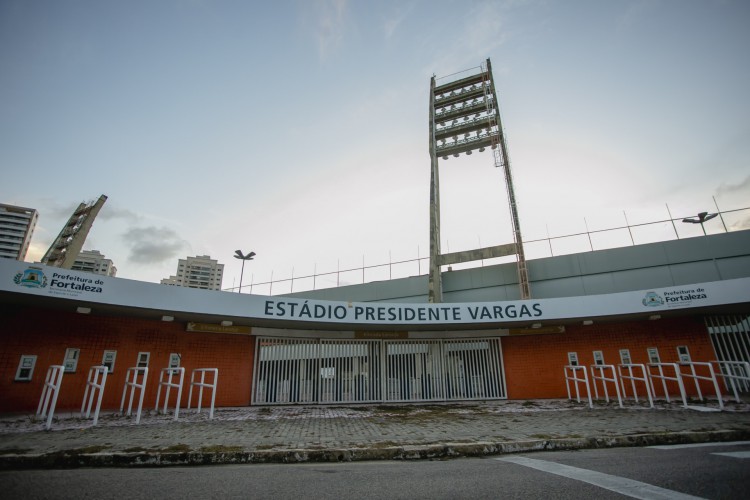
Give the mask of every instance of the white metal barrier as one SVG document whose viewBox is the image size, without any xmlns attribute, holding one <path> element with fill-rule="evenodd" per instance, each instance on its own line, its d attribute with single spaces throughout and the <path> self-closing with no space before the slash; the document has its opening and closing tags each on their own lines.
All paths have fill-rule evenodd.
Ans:
<svg viewBox="0 0 750 500">
<path fill-rule="evenodd" d="M 157 393 L 156 404 L 155 410 L 159 412 L 159 404 L 162 388 L 166 387 L 163 409 L 163 413 L 167 413 L 170 392 L 172 388 L 177 388 L 177 396 L 175 404 L 175 411 L 174 420 L 178 419 L 179 412 L 181 401 L 181 397 L 185 371 L 184 367 L 179 367 L 177 368 L 165 368 L 161 370 L 159 386 Z M 172 382 L 172 378 L 174 374 L 179 374 L 178 382 Z M 165 376 L 167 377 L 165 381 Z"/>
<path fill-rule="evenodd" d="M 36 414 L 36 417 L 47 418 L 45 427 L 48 431 L 50 429 L 63 376 L 64 372 L 64 365 L 51 365 L 48 369 L 44 386 Z"/>
<path fill-rule="evenodd" d="M 211 388 L 211 402 L 209 418 L 213 420 L 216 391 L 218 376 L 218 368 L 200 368 L 192 370 L 187 409 L 191 408 L 192 395 L 194 386 L 199 388 L 197 408 L 197 412 L 200 413 L 201 409 L 203 393 L 204 388 Z M 206 378 L 206 374 L 213 374 L 212 381 L 207 383 L 205 380 Z M 200 381 L 196 383 L 195 378 L 197 373 L 200 373 Z"/>
<path fill-rule="evenodd" d="M 137 411 L 136 424 L 139 424 L 141 416 L 146 384 L 148 375 L 148 367 L 130 367 L 126 373 L 126 379 L 123 391 L 120 408 L 120 413 L 123 414 L 125 399 L 129 388 L 130 390 L 130 395 L 127 416 L 130 416 L 132 412 L 133 401 L 136 389 L 140 391 L 138 407 Z M 137 382 L 140 377 L 141 382 Z"/>
<path fill-rule="evenodd" d="M 609 403 L 609 398 L 607 384 L 609 382 L 613 383 L 615 388 L 620 408 L 623 408 L 622 398 L 620 391 L 620 387 L 614 365 L 590 365 L 592 381 L 596 399 L 599 399 L 597 381 L 601 379 L 606 402 Z M 611 371 L 611 377 L 607 377 L 604 370 Z"/>
<path fill-rule="evenodd" d="M 579 388 L 579 383 L 584 383 L 589 403 L 590 408 L 593 408 L 593 404 L 590 391 L 590 388 L 587 371 L 585 366 L 566 365 L 564 368 L 566 383 L 566 387 L 568 394 L 568 399 L 572 399 L 570 388 L 570 381 L 574 382 L 577 402 L 581 403 Z M 583 378 L 576 377 L 578 372 L 582 373 Z"/>
<path fill-rule="evenodd" d="M 709 362 L 684 362 L 679 364 L 681 378 L 682 377 L 688 377 L 693 379 L 698 396 L 700 400 L 704 400 L 699 381 L 703 380 L 712 382 L 718 402 L 719 408 L 722 409 L 724 408 L 722 397 L 720 390 L 712 364 Z M 708 376 L 696 374 L 696 367 L 700 368 L 701 367 L 707 368 L 708 372 Z M 682 371 L 682 367 L 690 367 L 690 373 L 686 373 Z"/>
<path fill-rule="evenodd" d="M 656 395 L 653 383 L 653 379 L 660 379 L 662 383 L 662 386 L 666 401 L 670 402 L 669 392 L 666 383 L 668 381 L 676 381 L 678 385 L 684 408 L 688 407 L 685 390 L 679 366 L 675 363 L 649 363 L 647 372 L 649 379 L 649 383 L 651 387 L 652 394 Z M 672 369 L 675 375 L 672 377 L 664 374 L 664 368 L 666 367 Z M 652 368 L 658 368 L 658 374 L 653 372 Z"/>
<path fill-rule="evenodd" d="M 90 418 L 91 410 L 96 393 L 98 392 L 98 396 L 93 419 L 93 426 L 97 425 L 103 394 L 107 379 L 108 369 L 106 366 L 92 366 L 89 371 L 86 388 L 81 409 L 81 418 Z"/>
<path fill-rule="evenodd" d="M 627 393 L 625 384 L 625 380 L 630 380 L 630 384 L 633 392 L 635 402 L 638 403 L 638 395 L 636 382 L 643 382 L 645 387 L 650 407 L 653 408 L 654 406 L 651 389 L 645 365 L 641 364 L 618 364 L 618 373 L 622 386 L 623 397 L 627 397 Z M 640 370 L 641 376 L 633 373 L 634 368 Z M 627 370 L 627 374 L 623 374 L 623 370 Z"/>
<path fill-rule="evenodd" d="M 745 361 L 712 361 L 711 363 L 716 364 L 719 369 L 717 374 L 722 377 L 727 381 L 733 392 L 736 402 L 740 403 L 742 401 L 739 395 L 736 380 L 740 383 L 746 392 L 750 387 L 750 363 Z"/>
</svg>

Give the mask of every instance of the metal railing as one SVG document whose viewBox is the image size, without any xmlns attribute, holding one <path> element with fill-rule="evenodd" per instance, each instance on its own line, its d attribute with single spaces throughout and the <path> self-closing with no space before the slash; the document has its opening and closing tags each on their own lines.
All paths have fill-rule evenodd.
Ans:
<svg viewBox="0 0 750 500">
<path fill-rule="evenodd" d="M 629 224 L 625 215 L 626 224 L 612 228 L 593 230 L 563 235 L 527 240 L 523 242 L 526 252 L 526 259 L 531 260 L 581 252 L 601 250 L 677 239 L 681 239 L 676 223 L 682 223 L 683 217 L 664 219 L 645 223 Z M 389 262 L 366 265 L 364 255 L 362 259 L 362 265 L 343 269 L 339 266 L 335 271 L 317 272 L 317 266 L 313 273 L 295 276 L 293 267 L 290 277 L 274 279 L 272 270 L 270 280 L 255 282 L 252 274 L 250 284 L 242 284 L 242 291 L 248 293 L 274 295 L 274 287 L 277 294 L 282 294 L 359 284 L 383 280 L 426 275 L 429 269 L 429 256 L 421 257 L 417 247 L 417 258 L 393 261 L 389 258 Z M 726 226 L 725 216 L 747 211 L 750 215 L 750 207 L 717 212 L 720 216 L 714 219 L 714 225 L 720 224 L 724 233 L 736 230 Z M 657 239 L 640 237 L 639 231 L 648 228 L 668 224 L 673 227 Z M 609 240 L 608 244 L 599 244 L 595 242 L 599 237 L 621 233 L 626 231 L 628 236 Z M 553 246 L 553 242 L 572 244 L 574 248 L 556 252 Z M 239 286 L 223 288 L 224 291 L 238 291 Z M 477 260 L 476 266 L 485 265 Z M 405 267 L 410 269 L 406 272 L 402 272 Z M 399 268 L 396 272 L 394 277 L 394 268 Z M 322 280 L 324 286 L 319 286 Z"/>
</svg>

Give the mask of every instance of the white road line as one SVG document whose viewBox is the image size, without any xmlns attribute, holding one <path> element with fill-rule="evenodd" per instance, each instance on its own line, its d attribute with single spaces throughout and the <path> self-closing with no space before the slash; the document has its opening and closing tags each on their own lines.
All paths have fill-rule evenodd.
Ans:
<svg viewBox="0 0 750 500">
<path fill-rule="evenodd" d="M 696 443 L 687 444 L 669 445 L 660 445 L 650 446 L 646 448 L 666 450 L 669 449 L 692 448 L 704 447 L 727 446 L 750 445 L 750 441 L 736 441 L 732 442 L 718 442 Z"/>
<path fill-rule="evenodd" d="M 746 459 L 750 458 L 750 451 L 741 451 L 737 452 L 720 452 L 712 453 L 712 455 L 728 456 L 729 457 L 735 458 Z"/>
<path fill-rule="evenodd" d="M 649 484 L 621 477 L 557 463 L 517 456 L 509 456 L 494 459 L 500 461 L 508 462 L 591 484 L 611 491 L 635 498 L 646 499 L 694 499 L 699 498 Z"/>
</svg>

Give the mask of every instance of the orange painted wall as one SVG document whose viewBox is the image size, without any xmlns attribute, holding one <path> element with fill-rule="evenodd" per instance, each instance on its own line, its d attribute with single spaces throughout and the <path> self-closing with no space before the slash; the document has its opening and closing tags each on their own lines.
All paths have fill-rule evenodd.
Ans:
<svg viewBox="0 0 750 500">
<path fill-rule="evenodd" d="M 195 368 L 219 368 L 219 373 L 216 406 L 246 406 L 250 404 L 254 347 L 254 338 L 248 335 L 185 332 L 185 324 L 127 318 L 95 316 L 38 309 L 9 309 L 5 308 L 0 323 L 0 412 L 8 412 L 36 410 L 49 366 L 63 364 L 66 348 L 80 348 L 80 359 L 75 373 L 65 373 L 58 399 L 57 410 L 80 410 L 90 366 L 101 365 L 104 350 L 117 350 L 114 373 L 109 374 L 102 404 L 103 409 L 118 409 L 121 401 L 127 368 L 135 366 L 139 352 L 150 352 L 149 373 L 143 407 L 153 409 L 156 401 L 160 370 L 168 366 L 170 353 L 180 353 L 181 365 L 186 369 L 182 400 L 183 408 L 187 403 L 191 370 Z M 14 382 L 21 355 L 38 355 L 32 381 L 28 382 Z M 203 406 L 210 404 L 210 390 L 204 389 Z M 176 389 L 171 390 L 170 407 L 174 406 Z M 193 405 L 197 402 L 197 388 L 193 395 Z"/>
<path fill-rule="evenodd" d="M 687 345 L 693 362 L 716 360 L 716 356 L 701 316 L 652 321 L 639 321 L 566 327 L 565 333 L 506 337 L 502 339 L 508 399 L 558 398 L 567 397 L 564 366 L 568 364 L 567 352 L 577 352 L 580 365 L 588 367 L 594 363 L 593 351 L 603 351 L 605 364 L 620 364 L 619 349 L 629 349 L 633 364 L 649 364 L 647 348 L 657 347 L 662 363 L 678 363 L 677 346 Z M 686 379 L 685 383 L 687 395 L 697 395 L 693 379 Z M 704 395 L 714 394 L 713 385 L 708 382 L 699 382 Z M 668 393 L 679 394 L 679 389 L 675 383 L 668 383 Z M 657 396 L 663 395 L 662 384 L 655 382 Z M 614 387 L 610 383 L 608 390 L 611 397 L 616 397 Z M 636 387 L 640 394 L 645 396 L 645 390 L 642 385 Z M 599 395 L 603 397 L 602 382 L 599 380 Z M 632 397 L 632 389 L 627 384 L 628 395 Z M 673 372 L 665 370 L 664 374 L 672 376 Z"/>
<path fill-rule="evenodd" d="M 119 409 L 127 368 L 135 366 L 138 352 L 150 352 L 149 375 L 144 407 L 154 409 L 160 370 L 168 365 L 170 353 L 181 353 L 181 366 L 187 368 L 182 407 L 187 404 L 190 371 L 195 368 L 219 368 L 219 381 L 216 399 L 216 406 L 246 406 L 250 403 L 255 342 L 253 336 L 186 332 L 185 324 L 128 318 L 87 315 L 39 309 L 2 309 L 0 325 L 0 413 L 36 411 L 48 366 L 62 363 L 67 348 L 81 349 L 77 372 L 64 374 L 57 410 L 80 411 L 89 368 L 101 364 L 104 350 L 117 350 L 115 372 L 108 377 L 102 408 Z M 619 349 L 629 348 L 633 363 L 648 363 L 647 348 L 658 347 L 662 362 L 678 362 L 677 345 L 687 345 L 693 361 L 709 361 L 716 357 L 701 316 L 653 321 L 637 321 L 585 326 L 568 326 L 565 333 L 555 334 L 502 337 L 502 343 L 508 399 L 563 398 L 567 396 L 563 367 L 568 363 L 567 352 L 577 351 L 580 365 L 593 365 L 593 350 L 602 350 L 606 364 L 620 364 Z M 25 354 L 38 356 L 32 382 L 14 382 L 20 357 Z M 713 394 L 712 386 L 705 381 L 701 385 L 704 394 Z M 686 381 L 687 394 L 696 395 L 694 384 Z M 669 394 L 678 394 L 677 386 L 670 383 Z M 210 392 L 204 391 L 204 406 L 209 402 Z M 175 389 L 169 406 L 174 406 Z M 610 395 L 614 397 L 614 388 L 610 385 Z M 639 387 L 640 394 L 645 395 L 644 389 Z"/>
</svg>

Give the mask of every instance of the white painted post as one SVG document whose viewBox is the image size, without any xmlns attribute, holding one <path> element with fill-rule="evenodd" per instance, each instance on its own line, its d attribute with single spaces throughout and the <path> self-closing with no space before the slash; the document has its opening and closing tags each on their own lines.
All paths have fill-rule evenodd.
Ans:
<svg viewBox="0 0 750 500">
<path fill-rule="evenodd" d="M 187 409 L 189 410 L 191 406 L 193 387 L 199 387 L 199 391 L 197 408 L 197 412 L 200 413 L 202 404 L 203 388 L 210 388 L 212 391 L 210 413 L 209 418 L 213 420 L 216 390 L 218 379 L 218 368 L 203 368 L 191 370 L 191 379 Z M 212 382 L 208 383 L 205 382 L 205 377 L 207 373 L 213 373 L 213 378 Z M 200 382 L 195 382 L 195 377 L 196 373 L 200 373 L 201 377 Z"/>
<path fill-rule="evenodd" d="M 140 423 L 142 409 L 146 384 L 148 375 L 148 367 L 130 367 L 126 373 L 126 379 L 123 391 L 120 408 L 120 413 L 123 414 L 125 398 L 129 388 L 130 388 L 130 395 L 127 416 L 131 416 L 134 395 L 137 388 L 140 392 L 139 402 L 137 412 L 136 424 Z M 143 379 L 138 383 L 139 376 Z"/>
<path fill-rule="evenodd" d="M 45 426 L 46 430 L 50 429 L 62 380 L 64 372 L 64 365 L 51 365 L 48 369 L 43 390 L 36 414 L 38 417 L 47 418 Z"/>
<path fill-rule="evenodd" d="M 92 366 L 89 371 L 86 388 L 81 409 L 81 418 L 90 418 L 91 409 L 95 395 L 98 390 L 98 397 L 93 422 L 93 426 L 97 425 L 103 394 L 107 379 L 108 369 L 106 366 Z"/>
<path fill-rule="evenodd" d="M 156 404 L 155 410 L 158 412 L 159 408 L 159 403 L 162 387 L 166 387 L 163 411 L 166 414 L 168 406 L 170 390 L 175 387 L 178 391 L 175 407 L 175 413 L 174 420 L 178 419 L 179 412 L 181 401 L 181 396 L 184 378 L 185 368 L 183 367 L 177 367 L 175 368 L 165 368 L 161 370 L 159 386 L 157 393 Z M 175 374 L 179 374 L 179 380 L 176 384 L 172 382 L 172 376 Z M 163 380 L 166 374 L 168 376 L 167 380 Z"/>
<path fill-rule="evenodd" d="M 625 378 L 631 380 L 631 385 L 634 395 L 635 402 L 638 402 L 638 397 L 635 382 L 639 381 L 643 382 L 646 390 L 650 407 L 653 408 L 654 406 L 651 389 L 651 385 L 649 382 L 645 365 L 641 364 L 620 364 L 618 367 L 618 371 L 621 382 L 622 382 L 623 396 L 627 398 L 626 389 L 624 383 Z M 633 374 L 633 368 L 640 368 L 642 376 L 640 377 Z M 623 375 L 622 370 L 624 368 L 628 370 L 628 375 Z"/>
<path fill-rule="evenodd" d="M 577 402 L 581 403 L 578 384 L 582 382 L 585 386 L 590 408 L 593 408 L 593 402 L 591 397 L 589 380 L 588 377 L 588 373 L 585 366 L 565 365 L 564 370 L 569 399 L 571 399 L 569 385 L 570 381 L 573 381 L 575 386 Z M 583 378 L 577 377 L 577 372 L 581 372 L 583 374 Z M 570 369 L 572 375 L 567 374 Z"/>
<path fill-rule="evenodd" d="M 699 398 L 704 401 L 702 393 L 699 386 L 699 380 L 711 381 L 714 387 L 720 409 L 724 409 L 723 400 L 712 364 L 709 362 L 686 362 L 684 363 L 680 363 L 681 366 L 689 365 L 691 370 L 691 374 L 681 373 L 681 377 L 689 377 L 693 378 Z M 710 375 L 706 376 L 698 375 L 696 372 L 696 367 L 706 367 Z"/>
<path fill-rule="evenodd" d="M 598 399 L 597 380 L 601 380 L 605 396 L 606 402 L 609 402 L 609 399 L 607 387 L 607 382 L 611 382 L 614 384 L 620 408 L 623 408 L 622 398 L 620 391 L 620 386 L 614 365 L 591 365 L 592 379 L 597 399 Z M 604 371 L 607 370 L 611 370 L 612 377 L 607 377 Z M 595 370 L 599 370 L 599 375 L 596 375 Z"/>
<path fill-rule="evenodd" d="M 743 382 L 745 386 L 750 385 L 750 362 L 742 361 L 726 360 L 728 361 L 712 361 L 711 363 L 716 364 L 719 369 L 718 375 L 723 377 L 725 380 L 729 380 L 736 402 L 741 403 L 742 401 L 739 395 L 736 381 Z"/>
<path fill-rule="evenodd" d="M 666 401 L 670 402 L 668 391 L 666 385 L 666 380 L 677 381 L 684 408 L 688 407 L 682 376 L 678 363 L 649 363 L 649 367 L 648 376 L 653 388 L 653 378 L 661 379 L 663 385 Z M 664 375 L 663 367 L 668 367 L 673 369 L 675 376 L 671 377 Z M 659 370 L 659 375 L 654 374 L 650 369 L 652 367 L 657 367 Z"/>
</svg>

